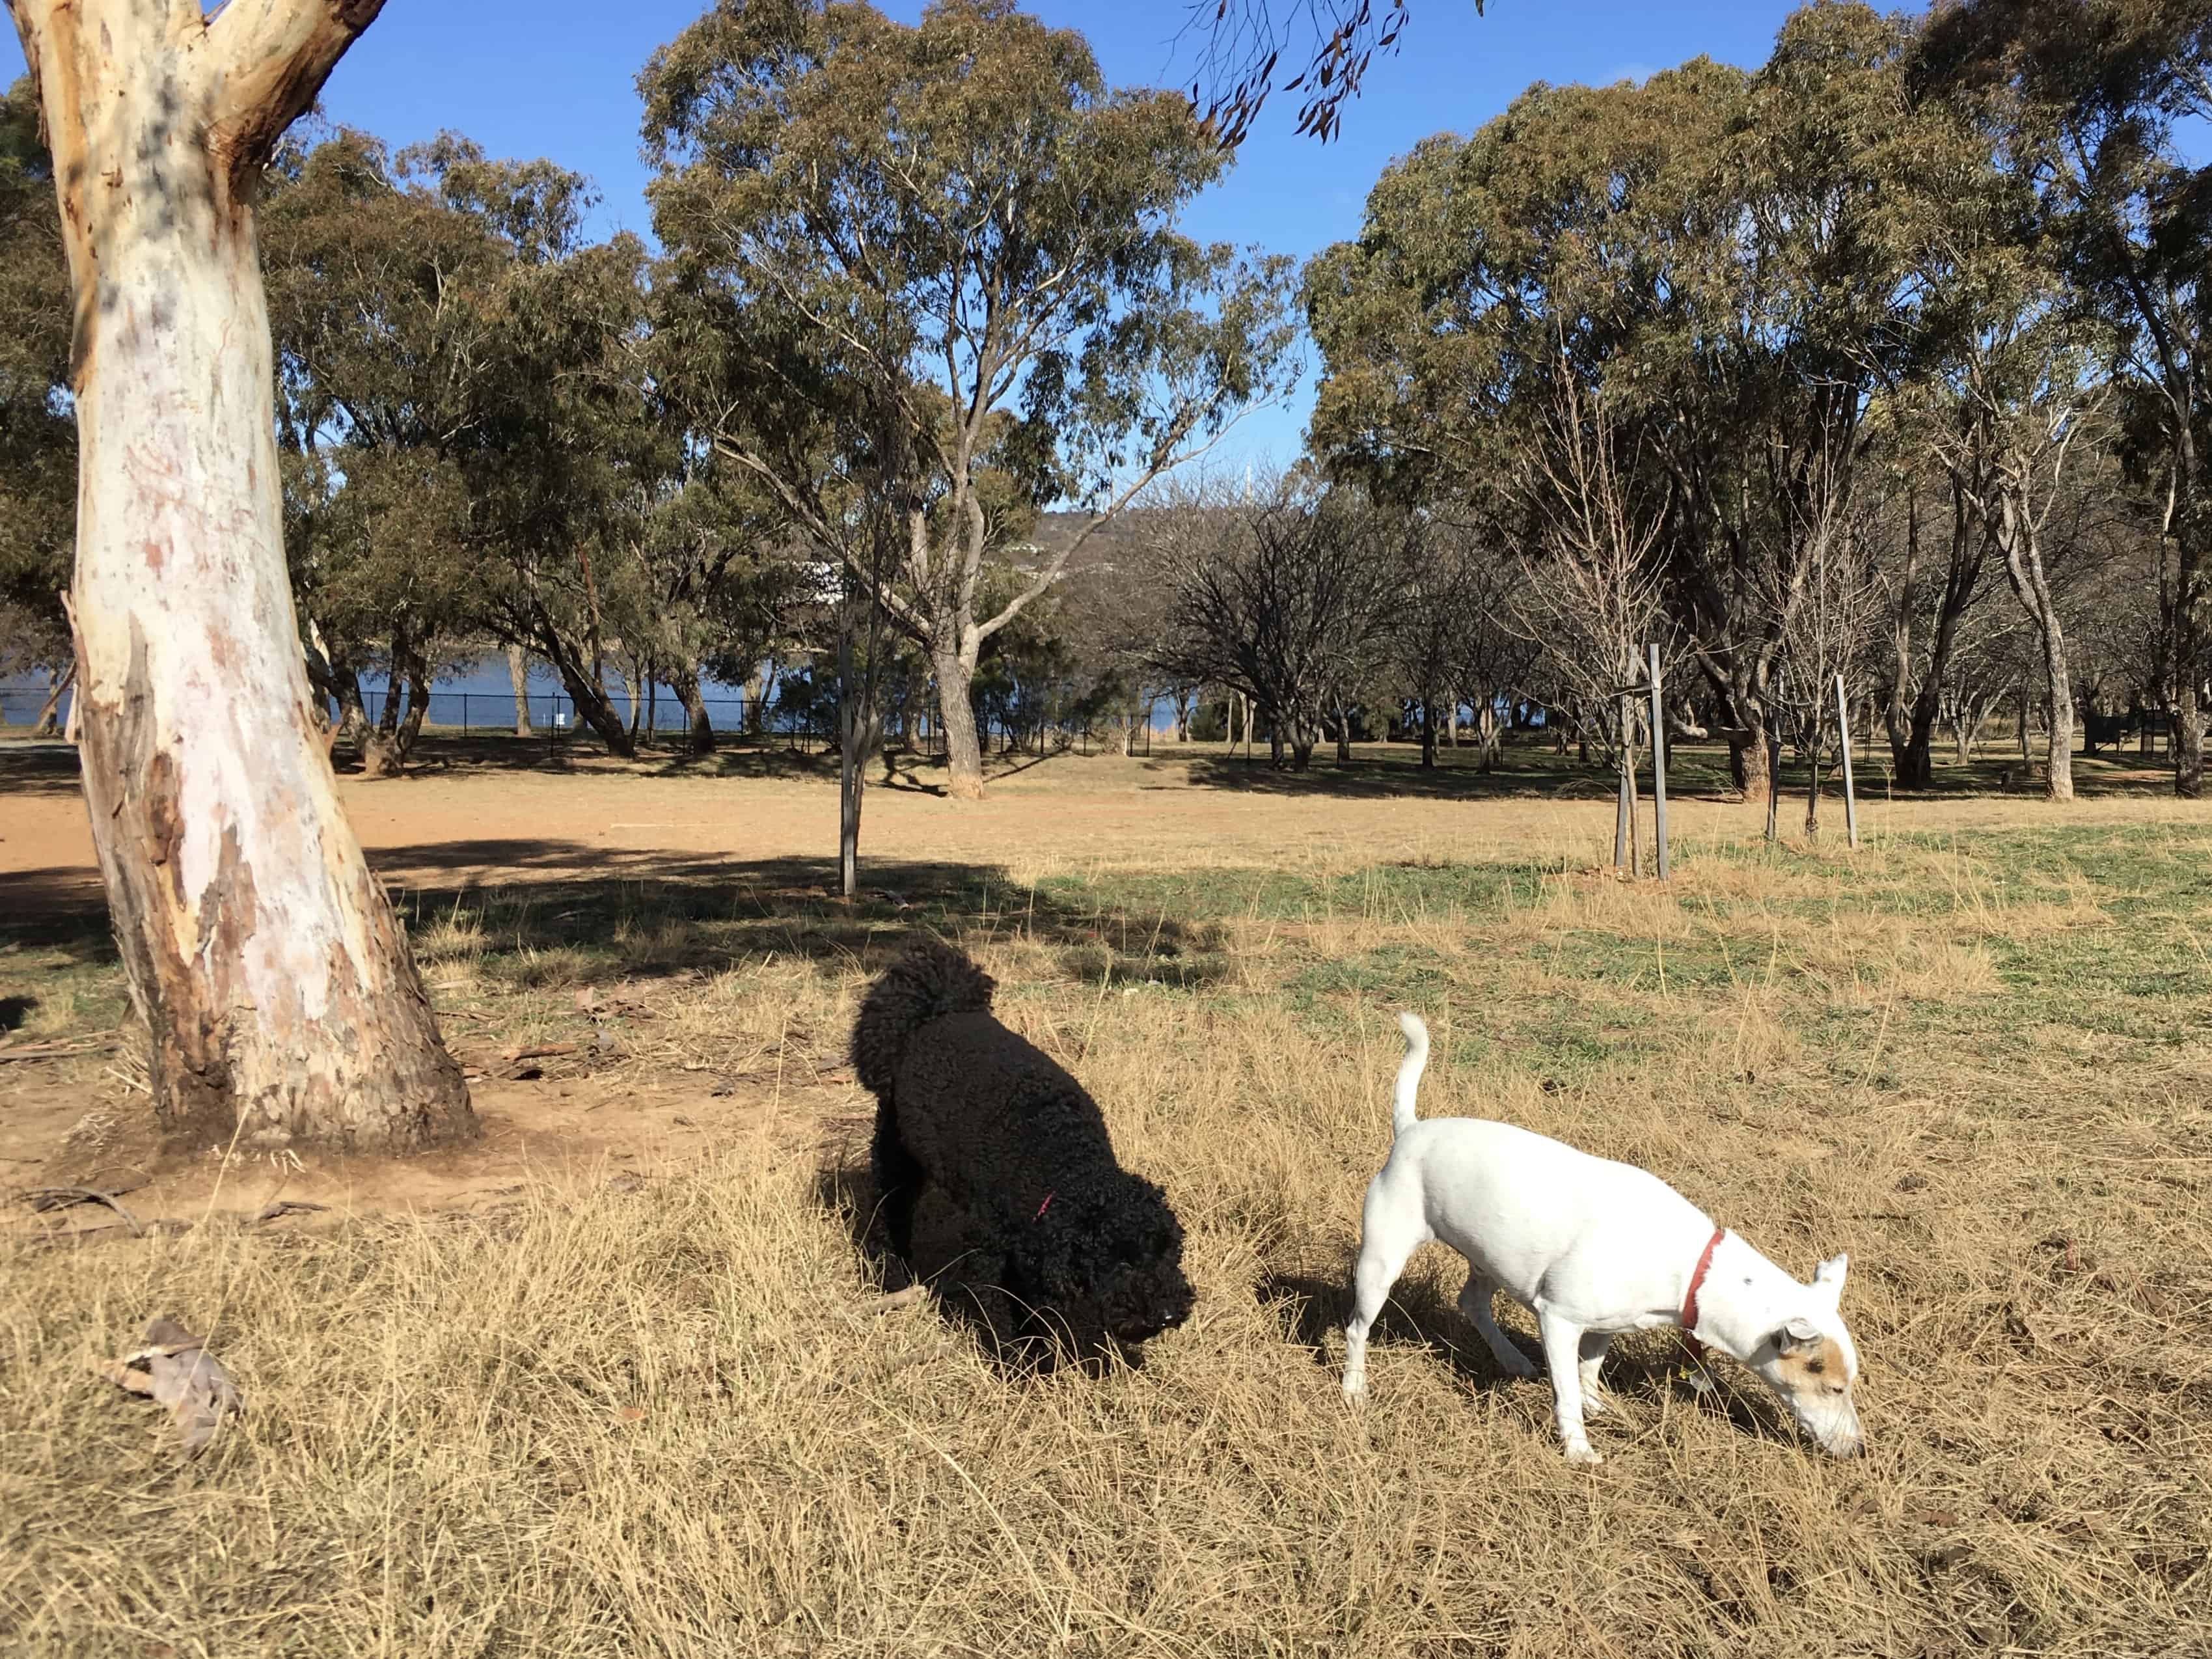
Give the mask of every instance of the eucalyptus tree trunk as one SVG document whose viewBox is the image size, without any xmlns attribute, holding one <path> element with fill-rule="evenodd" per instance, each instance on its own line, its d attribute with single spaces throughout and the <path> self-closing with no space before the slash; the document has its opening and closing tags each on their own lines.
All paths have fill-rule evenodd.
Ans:
<svg viewBox="0 0 2212 1659">
<path fill-rule="evenodd" d="M 1476 704 L 1474 710 L 1478 772 L 1486 774 L 1492 772 L 1502 758 L 1502 737 L 1499 720 L 1492 695 Z"/>
<path fill-rule="evenodd" d="M 430 696 L 430 677 L 428 660 L 422 652 L 410 646 L 405 659 L 408 699 L 406 714 L 397 732 L 398 757 L 403 770 L 418 740 L 427 717 Z"/>
<path fill-rule="evenodd" d="M 685 748 L 693 756 L 702 757 L 713 753 L 718 742 L 701 689 L 696 669 L 684 664 L 670 670 L 667 678 L 686 714 L 687 732 Z"/>
<path fill-rule="evenodd" d="M 2204 506 L 2197 472 L 2193 422 L 2179 421 L 2175 476 L 2183 482 L 2184 510 L 2176 526 L 2174 584 L 2166 617 L 2168 653 L 2175 669 L 2177 695 L 2170 727 L 2169 749 L 2173 762 L 2175 793 L 2182 799 L 2197 799 L 2203 794 L 2206 720 L 2200 692 L 2203 678 L 2202 608 L 2206 587 L 2206 546 L 2212 538 L 2212 516 Z"/>
<path fill-rule="evenodd" d="M 81 453 L 73 626 L 80 668 L 83 787 L 130 995 L 149 1034 L 153 1107 L 172 1137 L 259 1147 L 307 1140 L 382 1150 L 414 1147 L 475 1127 L 461 1073 L 445 1050 L 399 924 L 346 821 L 315 716 L 288 580 L 281 515 L 270 334 L 252 211 L 261 170 L 279 134 L 313 99 L 333 64 L 380 9 L 380 0 L 234 0 L 210 17 L 196 0 L 9 0 L 38 92 L 54 165 L 76 305 L 72 375 Z"/>
<path fill-rule="evenodd" d="M 868 663 L 864 672 L 855 666 L 852 623 L 848 617 L 841 628 L 838 643 L 839 701 L 840 809 L 839 859 L 841 892 L 849 901 L 858 895 L 858 851 L 866 780 L 865 770 L 869 754 L 882 739 L 882 715 L 876 689 L 878 674 L 875 641 L 871 640 Z"/>
<path fill-rule="evenodd" d="M 2063 626 L 2045 576 L 2037 522 L 2013 490 L 2000 492 L 1998 527 L 1999 544 L 2014 592 L 2037 626 L 2049 709 L 2045 790 L 2047 799 L 2062 802 L 2074 799 L 2071 754 L 2074 720 L 2069 673 Z M 2022 742 L 2027 743 L 2028 698 L 2022 696 Z"/>
<path fill-rule="evenodd" d="M 58 710 L 62 700 L 68 693 L 76 678 L 76 666 L 73 660 L 62 673 L 56 676 L 33 726 L 33 736 L 39 738 L 53 738 L 60 733 Z"/>
<path fill-rule="evenodd" d="M 534 735 L 528 701 L 526 659 L 521 645 L 510 643 L 506 651 L 515 708 L 514 734 L 519 738 L 528 738 Z"/>
<path fill-rule="evenodd" d="M 2193 669 L 2182 680 L 2170 743 L 2175 759 L 2175 792 L 2179 798 L 2197 799 L 2203 792 L 2203 765 L 2206 730 L 2205 713 Z"/>
<path fill-rule="evenodd" d="M 365 720 L 359 736 L 364 776 L 379 779 L 397 777 L 404 771 L 405 750 L 399 729 L 404 684 L 402 666 L 406 649 L 404 631 L 397 631 L 394 638 L 380 714 L 373 725 Z"/>
<path fill-rule="evenodd" d="M 953 799 L 978 799 L 983 796 L 983 765 L 971 691 L 975 660 L 968 650 L 932 645 L 930 657 L 937 683 L 948 763 L 948 791 Z"/>
</svg>

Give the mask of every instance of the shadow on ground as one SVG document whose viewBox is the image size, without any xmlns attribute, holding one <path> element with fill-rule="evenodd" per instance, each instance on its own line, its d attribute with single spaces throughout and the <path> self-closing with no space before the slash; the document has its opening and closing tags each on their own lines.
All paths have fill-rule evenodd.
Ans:
<svg viewBox="0 0 2212 1659">
<path fill-rule="evenodd" d="M 80 768 L 76 747 L 61 742 L 11 740 L 0 744 L 0 798 L 11 797 L 75 795 L 79 790 Z"/>
<path fill-rule="evenodd" d="M 850 902 L 838 895 L 833 860 L 807 858 L 754 860 L 614 852 L 578 842 L 545 838 L 459 841 L 383 848 L 370 858 L 404 919 L 424 966 L 461 955 L 477 961 L 489 979 L 518 988 L 716 973 L 770 957 L 806 961 L 830 976 L 872 971 L 915 933 L 935 933 L 964 944 L 1017 937 L 1056 950 L 1061 971 L 1077 981 L 1195 987 L 1223 978 L 1231 969 L 1220 925 L 1139 915 L 1015 884 L 999 866 L 935 861 L 869 862 L 864 889 Z M 37 945 L 88 966 L 116 960 L 103 892 L 81 869 L 47 869 L 12 877 L 0 945 Z"/>
<path fill-rule="evenodd" d="M 1796 1433 L 1782 1411 L 1754 1381 L 1741 1388 L 1727 1377 L 1710 1393 L 1698 1395 L 1682 1376 L 1686 1355 L 1672 1331 L 1634 1334 L 1616 1342 L 1604 1365 L 1605 1392 L 1624 1400 L 1655 1403 L 1663 1395 L 1726 1417 L 1738 1431 L 1767 1439 L 1792 1440 Z M 1411 1348 L 1423 1350 L 1472 1389 L 1486 1392 L 1510 1387 L 1515 1380 L 1500 1371 L 1486 1345 L 1431 1277 L 1401 1280 L 1370 1332 L 1370 1353 Z M 1310 1352 L 1316 1364 L 1334 1379 L 1341 1374 L 1341 1332 L 1351 1310 L 1350 1283 L 1353 1263 L 1348 1255 L 1336 1277 L 1283 1273 L 1267 1274 L 1254 1285 L 1255 1299 L 1277 1317 L 1286 1341 Z M 1508 1329 L 1508 1338 L 1539 1372 L 1532 1385 L 1547 1389 L 1541 1351 L 1525 1334 Z"/>
<path fill-rule="evenodd" d="M 1429 1279 L 1401 1281 L 1370 1331 L 1370 1349 L 1419 1347 L 1444 1364 L 1469 1386 L 1485 1390 L 1507 1386 L 1514 1380 L 1500 1372 L 1486 1344 Z M 1328 1346 L 1340 1340 L 1352 1306 L 1349 1288 L 1353 1263 L 1348 1255 L 1336 1277 L 1285 1273 L 1268 1273 L 1254 1286 L 1255 1299 L 1275 1315 L 1289 1343 L 1309 1350 L 1316 1364 L 1335 1378 L 1340 1372 L 1342 1350 Z M 1516 1342 L 1540 1368 L 1542 1358 L 1528 1344 Z"/>
</svg>

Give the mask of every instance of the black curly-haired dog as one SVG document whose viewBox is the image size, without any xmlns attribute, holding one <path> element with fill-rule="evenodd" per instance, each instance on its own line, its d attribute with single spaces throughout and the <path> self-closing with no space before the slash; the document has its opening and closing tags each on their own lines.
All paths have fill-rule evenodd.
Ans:
<svg viewBox="0 0 2212 1659">
<path fill-rule="evenodd" d="M 1093 1363 L 1115 1348 L 1138 1362 L 1139 1344 L 1187 1319 L 1194 1294 L 1180 1266 L 1183 1232 L 1159 1187 L 1120 1167 L 1097 1105 L 1071 1074 L 991 1015 L 994 981 L 957 950 L 923 940 L 886 969 L 865 995 L 852 1037 L 855 1073 L 878 1101 L 872 1158 L 881 1218 L 893 1249 L 951 1309 L 974 1316 L 1003 1351 L 1045 1363 L 1056 1350 Z"/>
</svg>

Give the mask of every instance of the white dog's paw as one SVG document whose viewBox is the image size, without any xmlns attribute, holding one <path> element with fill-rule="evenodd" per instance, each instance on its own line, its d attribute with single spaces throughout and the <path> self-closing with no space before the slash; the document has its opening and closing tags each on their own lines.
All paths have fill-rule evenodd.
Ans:
<svg viewBox="0 0 2212 1659">
<path fill-rule="evenodd" d="M 1354 1403 L 1363 1402 L 1367 1396 L 1367 1387 L 1364 1377 L 1347 1377 L 1342 1382 L 1342 1393 L 1347 1401 Z"/>
<path fill-rule="evenodd" d="M 1583 1393 L 1584 1415 L 1617 1413 L 1617 1408 L 1604 1392 L 1585 1387 Z"/>
<path fill-rule="evenodd" d="M 1587 1440 L 1567 1443 L 1565 1447 L 1565 1456 L 1570 1463 L 1586 1466 L 1600 1464 L 1602 1461 L 1601 1455 L 1595 1452 Z"/>
</svg>

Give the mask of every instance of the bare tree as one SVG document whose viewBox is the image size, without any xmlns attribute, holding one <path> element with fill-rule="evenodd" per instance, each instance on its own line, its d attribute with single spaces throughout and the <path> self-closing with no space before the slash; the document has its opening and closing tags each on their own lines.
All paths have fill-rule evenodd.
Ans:
<svg viewBox="0 0 2212 1659">
<path fill-rule="evenodd" d="M 2067 465 L 2083 434 L 2096 425 L 2108 389 L 2092 381 L 2089 356 L 2074 337 L 2071 319 L 2054 311 L 2023 311 L 1984 334 L 1965 360 L 1954 386 L 1959 418 L 1944 447 L 1946 463 L 2003 566 L 2014 595 L 2034 627 L 2039 648 L 2042 688 L 2050 713 L 2044 790 L 2052 801 L 2072 800 L 2073 698 L 2063 622 L 2050 568 L 2045 532 L 2072 483 Z"/>
<path fill-rule="evenodd" d="M 1537 551 L 1522 555 L 1522 583 L 1514 604 L 1517 628 L 1544 648 L 1541 672 L 1591 714 L 1601 744 L 1618 768 L 1622 809 L 1616 832 L 1616 859 L 1638 872 L 1635 776 L 1640 727 L 1636 691 L 1648 681 L 1648 644 L 1670 640 L 1661 572 L 1652 555 L 1659 526 L 1634 519 L 1619 466 L 1612 418 L 1602 392 L 1581 384 L 1562 356 L 1539 434 L 1521 459 L 1513 487 L 1537 526 Z"/>
<path fill-rule="evenodd" d="M 1219 490 L 1187 492 L 1150 526 L 1156 556 L 1177 573 L 1167 629 L 1152 654 L 1160 673 L 1224 686 L 1249 696 L 1268 723 L 1274 764 L 1306 770 L 1333 695 L 1375 665 L 1397 596 L 1406 523 L 1378 514 L 1347 489 L 1320 494 L 1285 483 L 1256 502 L 1232 502 Z"/>
<path fill-rule="evenodd" d="M 1421 766 L 1434 768 L 1439 730 L 1456 733 L 1458 708 L 1464 703 L 1473 709 L 1478 770 L 1494 768 L 1502 750 L 1497 703 L 1507 690 L 1524 684 L 1538 648 L 1507 622 L 1512 592 L 1520 580 L 1518 562 L 1501 554 L 1488 537 L 1471 527 L 1425 514 L 1410 526 L 1405 582 L 1386 645 L 1391 663 L 1421 719 Z"/>
<path fill-rule="evenodd" d="M 380 8 L 380 0 L 234 0 L 217 9 L 154 0 L 8 0 L 44 114 L 75 300 L 72 382 L 81 445 L 77 554 L 73 596 L 84 789 L 128 986 L 150 1034 L 154 1108 L 169 1132 L 264 1145 L 307 1139 L 397 1149 L 475 1128 L 465 1083 L 445 1049 L 398 921 L 342 811 L 305 671 L 285 559 L 270 327 L 255 235 L 256 188 L 276 141 Z"/>
<path fill-rule="evenodd" d="M 1817 453 L 1791 513 L 1784 552 L 1756 570 L 1754 607 L 1768 633 L 1765 699 L 1770 731 L 1789 738 L 1808 771 L 1805 834 L 1817 839 L 1823 757 L 1840 746 L 1842 736 L 1835 723 L 1834 687 L 1839 677 L 1848 683 L 1864 679 L 1871 653 L 1890 614 L 1888 589 L 1875 557 L 1864 517 L 1831 460 L 1831 451 Z M 1768 835 L 1771 838 L 1778 780 L 1770 775 Z"/>
</svg>

